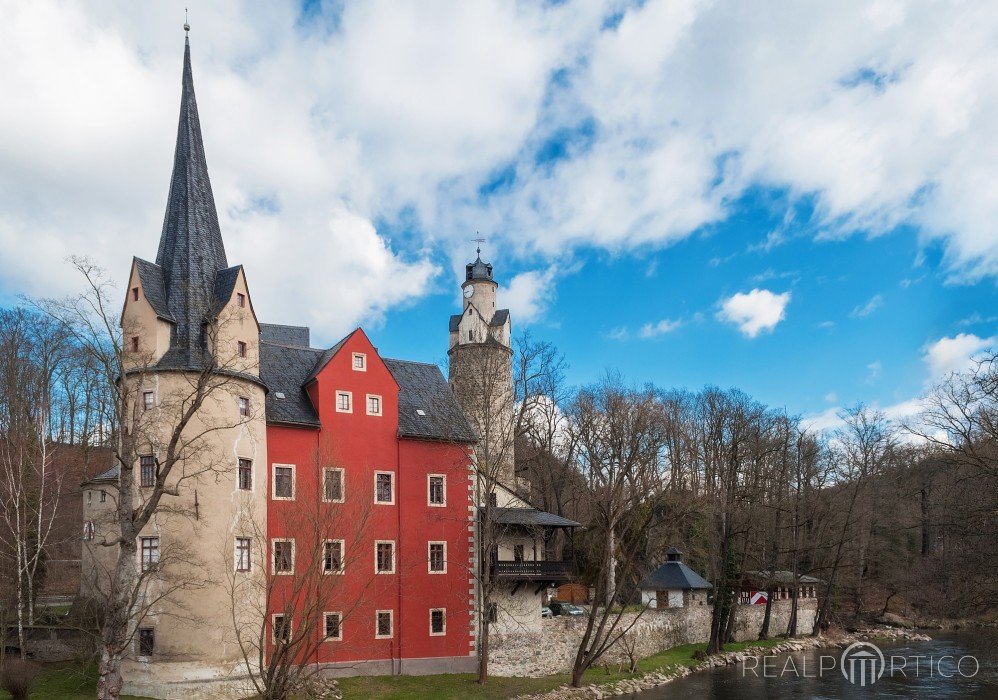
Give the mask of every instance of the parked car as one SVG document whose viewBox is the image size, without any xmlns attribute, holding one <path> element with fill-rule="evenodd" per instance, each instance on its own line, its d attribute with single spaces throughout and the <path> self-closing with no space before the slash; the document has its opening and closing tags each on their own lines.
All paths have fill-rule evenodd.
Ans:
<svg viewBox="0 0 998 700">
<path fill-rule="evenodd" d="M 549 618 L 553 617 L 553 613 L 550 607 L 544 605 L 541 609 L 541 618 Z"/>
<path fill-rule="evenodd" d="M 585 616 L 585 611 L 581 607 L 567 603 L 552 601 L 548 606 L 554 616 Z"/>
</svg>

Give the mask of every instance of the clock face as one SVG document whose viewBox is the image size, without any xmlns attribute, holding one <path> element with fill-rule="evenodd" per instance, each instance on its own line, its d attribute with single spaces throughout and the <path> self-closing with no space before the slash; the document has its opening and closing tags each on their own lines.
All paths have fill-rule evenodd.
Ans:
<svg viewBox="0 0 998 700">
<path fill-rule="evenodd" d="M 469 286 L 464 289 L 464 297 L 470 299 L 474 294 L 474 288 L 473 286 Z"/>
</svg>

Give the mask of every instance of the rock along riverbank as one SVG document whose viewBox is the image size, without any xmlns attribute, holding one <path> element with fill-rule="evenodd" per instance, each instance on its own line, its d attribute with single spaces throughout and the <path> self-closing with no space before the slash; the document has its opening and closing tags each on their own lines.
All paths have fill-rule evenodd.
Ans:
<svg viewBox="0 0 998 700">
<path fill-rule="evenodd" d="M 857 641 L 882 640 L 931 641 L 929 636 L 907 629 L 888 627 L 878 627 L 858 631 L 850 634 L 790 639 L 773 647 L 749 647 L 740 651 L 715 654 L 694 665 L 674 667 L 642 673 L 633 677 L 606 684 L 592 684 L 577 688 L 565 685 L 543 693 L 519 696 L 520 700 L 573 700 L 592 699 L 599 700 L 616 696 L 624 696 L 660 687 L 687 675 L 741 662 L 748 658 L 755 658 L 760 656 L 802 651 L 814 648 L 843 648 Z"/>
</svg>

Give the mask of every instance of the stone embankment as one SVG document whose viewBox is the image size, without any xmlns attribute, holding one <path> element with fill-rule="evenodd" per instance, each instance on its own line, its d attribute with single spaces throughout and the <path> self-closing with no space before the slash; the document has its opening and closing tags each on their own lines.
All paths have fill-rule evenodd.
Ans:
<svg viewBox="0 0 998 700">
<path fill-rule="evenodd" d="M 667 668 L 641 674 L 634 677 L 607 684 L 591 684 L 577 689 L 566 685 L 544 693 L 520 696 L 520 700 L 600 700 L 611 697 L 628 695 L 656 688 L 688 675 L 718 667 L 740 663 L 748 658 L 802 651 L 814 648 L 844 648 L 855 641 L 874 640 L 885 640 L 930 641 L 930 637 L 907 629 L 886 627 L 864 629 L 855 633 L 828 637 L 812 637 L 792 639 L 772 647 L 749 647 L 737 652 L 727 652 L 713 655 L 693 665 Z"/>
</svg>

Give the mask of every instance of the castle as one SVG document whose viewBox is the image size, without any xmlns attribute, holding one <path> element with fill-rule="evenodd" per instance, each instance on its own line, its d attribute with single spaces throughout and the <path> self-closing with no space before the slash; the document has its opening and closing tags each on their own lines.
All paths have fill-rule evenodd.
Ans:
<svg viewBox="0 0 998 700">
<path fill-rule="evenodd" d="M 255 312 L 247 269 L 229 264 L 212 195 L 193 84 L 189 41 L 185 41 L 179 126 L 166 212 L 155 263 L 134 257 L 122 313 L 124 382 L 130 382 L 142 444 L 134 471 L 136 504 L 156 483 L 159 463 L 191 387 L 204 380 L 206 361 L 225 384 L 198 408 L 188 430 L 198 432 L 199 446 L 170 478 L 169 492 L 136 543 L 139 570 L 147 576 L 130 655 L 123 665 L 124 693 L 155 697 L 217 697 L 246 691 L 246 644 L 259 640 L 251 663 L 267 664 L 282 641 L 307 634 L 305 659 L 333 673 L 363 674 L 469 672 L 476 670 L 482 617 L 498 629 L 539 627 L 542 589 L 571 575 L 571 562 L 545 562 L 545 547 L 553 530 L 579 524 L 532 508 L 517 488 L 512 447 L 514 406 L 510 313 L 497 307 L 493 268 L 479 258 L 467 265 L 463 309 L 449 320 L 449 382 L 435 365 L 383 357 L 360 327 L 328 349 L 311 347 L 309 328 L 260 322 Z M 116 548 L 96 545 L 114 522 L 121 470 L 115 467 L 85 483 L 81 594 L 93 595 L 112 566 Z M 482 531 L 483 512 L 503 529 L 487 543 Z M 491 610 L 480 616 L 483 573 L 490 584 Z"/>
</svg>

